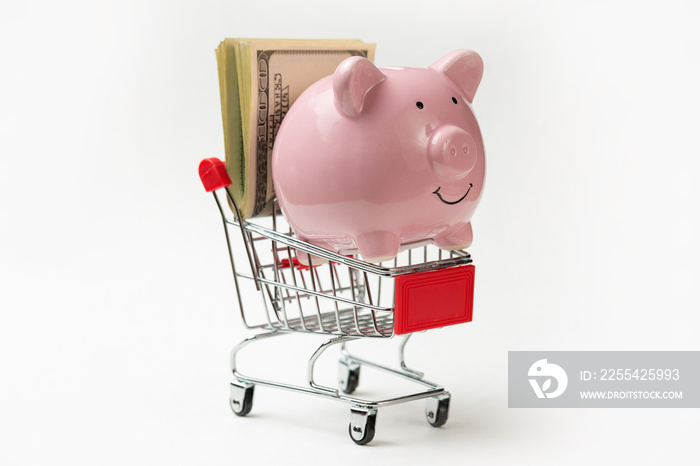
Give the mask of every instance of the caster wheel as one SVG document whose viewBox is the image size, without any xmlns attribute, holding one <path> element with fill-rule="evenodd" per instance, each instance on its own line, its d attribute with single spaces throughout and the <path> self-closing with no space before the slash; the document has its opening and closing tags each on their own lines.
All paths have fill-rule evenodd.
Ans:
<svg viewBox="0 0 700 466">
<path fill-rule="evenodd" d="M 351 411 L 351 421 L 349 425 L 349 434 L 354 443 L 360 445 L 364 445 L 370 442 L 374 438 L 377 410 L 375 409 L 353 408 Z"/>
<path fill-rule="evenodd" d="M 434 427 L 439 427 L 445 424 L 448 418 L 450 398 L 450 394 L 446 392 L 436 397 L 428 398 L 426 402 L 426 417 L 429 423 Z"/>
<path fill-rule="evenodd" d="M 231 394 L 229 400 L 230 407 L 235 414 L 239 416 L 246 416 L 251 411 L 254 391 L 254 385 L 235 381 L 231 382 Z"/>
<path fill-rule="evenodd" d="M 360 365 L 356 363 L 349 362 L 344 360 L 339 360 L 339 389 L 346 394 L 352 394 L 356 389 L 359 383 Z"/>
</svg>

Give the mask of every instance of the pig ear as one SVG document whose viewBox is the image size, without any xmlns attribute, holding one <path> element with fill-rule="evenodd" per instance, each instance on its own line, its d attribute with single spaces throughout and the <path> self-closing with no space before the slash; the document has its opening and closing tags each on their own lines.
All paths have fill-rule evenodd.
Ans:
<svg viewBox="0 0 700 466">
<path fill-rule="evenodd" d="M 341 62 L 337 68 L 332 78 L 333 89 L 337 102 L 344 113 L 351 117 L 359 115 L 362 111 L 368 92 L 375 86 L 385 80 L 385 75 L 373 64 L 368 59 L 361 57 L 350 57 Z"/>
<path fill-rule="evenodd" d="M 430 66 L 430 68 L 443 74 L 447 77 L 464 93 L 464 97 L 471 103 L 482 78 L 483 72 L 483 62 L 480 56 L 476 52 L 469 50 L 456 50 L 443 57 Z"/>
</svg>

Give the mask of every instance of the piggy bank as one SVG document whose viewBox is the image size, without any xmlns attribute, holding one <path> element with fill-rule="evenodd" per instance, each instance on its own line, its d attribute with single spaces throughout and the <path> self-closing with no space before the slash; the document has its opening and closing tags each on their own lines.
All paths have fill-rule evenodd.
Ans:
<svg viewBox="0 0 700 466">
<path fill-rule="evenodd" d="M 333 74 L 313 84 L 294 103 L 283 120 L 275 141 L 271 162 L 274 186 L 281 210 L 295 233 L 300 239 L 332 251 L 344 253 L 357 251 L 368 262 L 379 262 L 394 258 L 400 250 L 431 241 L 438 247 L 449 250 L 467 248 L 472 242 L 471 218 L 482 194 L 485 171 L 485 162 L 482 138 L 471 104 L 483 73 L 483 62 L 478 54 L 469 50 L 457 50 L 445 56 L 427 68 L 378 67 L 362 57 L 351 57 L 342 62 Z"/>
</svg>

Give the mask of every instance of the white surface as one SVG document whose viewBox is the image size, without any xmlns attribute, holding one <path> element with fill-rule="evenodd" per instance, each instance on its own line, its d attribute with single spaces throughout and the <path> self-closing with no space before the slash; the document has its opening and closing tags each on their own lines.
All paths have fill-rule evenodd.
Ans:
<svg viewBox="0 0 700 466">
<path fill-rule="evenodd" d="M 264 464 L 360 464 L 372 460 L 396 464 L 695 464 L 699 410 L 519 410 L 507 408 L 507 350 L 698 350 L 698 200 L 700 41 L 696 1 L 517 2 L 397 1 L 313 2 L 288 2 L 4 2 L 0 8 L 0 152 L 4 165 L 0 173 L 0 364 L 0 464 L 226 464 L 265 457 Z M 250 418 L 238 419 L 227 409 L 228 349 L 246 335 L 235 312 L 223 235 L 212 198 L 203 192 L 195 170 L 201 157 L 224 156 L 214 48 L 226 37 L 354 37 L 376 42 L 378 65 L 426 66 L 453 48 L 471 48 L 481 53 L 487 69 L 474 103 L 487 145 L 487 189 L 474 221 L 475 243 L 471 251 L 478 267 L 474 323 L 419 335 L 408 351 L 409 361 L 453 392 L 450 420 L 443 429 L 431 429 L 424 420 L 421 402 L 381 410 L 375 438 L 368 449 L 354 446 L 347 435 L 347 405 L 259 388 Z"/>
</svg>

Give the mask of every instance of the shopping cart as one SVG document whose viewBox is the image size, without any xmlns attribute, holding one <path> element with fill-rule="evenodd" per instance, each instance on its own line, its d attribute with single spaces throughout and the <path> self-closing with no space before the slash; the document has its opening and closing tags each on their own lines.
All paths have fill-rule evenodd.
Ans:
<svg viewBox="0 0 700 466">
<path fill-rule="evenodd" d="M 206 190 L 213 193 L 223 221 L 241 317 L 246 328 L 260 331 L 233 347 L 230 360 L 232 373 L 230 405 L 235 414 L 245 417 L 251 410 L 255 385 L 260 385 L 315 395 L 351 404 L 349 435 L 356 444 L 366 444 L 374 438 L 377 410 L 382 407 L 426 398 L 426 417 L 431 426 L 440 427 L 447 421 L 450 395 L 443 387 L 425 379 L 422 373 L 405 366 L 404 349 L 411 333 L 471 321 L 472 315 L 474 269 L 470 255 L 464 251 L 443 251 L 430 245 L 404 251 L 387 266 L 368 263 L 354 257 L 334 253 L 295 238 L 281 215 L 274 214 L 264 222 L 242 220 L 238 206 L 227 188 L 231 183 L 222 161 L 212 158 L 201 161 L 198 172 Z M 330 335 L 313 353 L 308 361 L 306 373 L 307 385 L 302 386 L 248 376 L 237 371 L 237 355 L 242 348 L 256 342 L 294 332 Z M 372 367 L 422 386 L 422 391 L 387 399 L 369 400 L 351 396 L 357 387 L 361 366 Z M 347 349 L 346 342 L 363 338 L 390 338 L 396 335 L 405 335 L 400 345 L 398 367 L 391 367 L 354 356 Z M 340 344 L 339 387 L 324 386 L 314 380 L 316 360 L 329 348 Z M 237 241 L 244 252 L 240 255 L 234 253 L 237 235 L 242 239 Z M 246 302 L 256 295 L 262 298 L 261 302 Z"/>
</svg>

